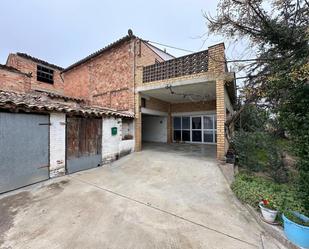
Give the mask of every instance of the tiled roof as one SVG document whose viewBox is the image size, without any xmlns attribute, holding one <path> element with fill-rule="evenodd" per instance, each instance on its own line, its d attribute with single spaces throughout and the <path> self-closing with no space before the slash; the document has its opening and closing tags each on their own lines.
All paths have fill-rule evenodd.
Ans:
<svg viewBox="0 0 309 249">
<path fill-rule="evenodd" d="M 81 98 L 79 98 L 71 97 L 67 96 L 52 92 L 41 90 L 36 89 L 35 91 L 41 93 L 47 94 L 50 98 L 55 99 L 60 99 L 72 101 L 81 102 L 85 102 L 85 100 Z"/>
<path fill-rule="evenodd" d="M 43 60 L 39 59 L 35 57 L 33 57 L 25 53 L 23 53 L 17 52 L 17 55 L 24 58 L 28 59 L 41 64 L 48 66 L 52 68 L 57 69 L 61 71 L 65 68 L 63 68 L 61 67 L 47 62 Z"/>
<path fill-rule="evenodd" d="M 129 30 L 127 35 L 116 41 L 97 51 L 71 65 L 63 70 L 63 72 L 69 71 L 70 70 L 90 60 L 103 53 L 104 52 L 108 51 L 108 50 L 117 46 L 123 43 L 124 42 L 131 40 L 132 38 L 136 38 L 136 36 L 134 36 L 131 30 Z"/>
<path fill-rule="evenodd" d="M 121 112 L 114 110 L 106 108 L 97 107 L 93 107 L 87 106 L 83 104 L 75 102 L 57 101 L 49 97 L 47 93 L 40 93 L 36 92 L 26 93 L 20 93 L 5 91 L 0 91 L 0 109 L 8 109 L 28 111 L 41 112 L 61 112 L 74 114 L 78 115 L 89 116 L 107 116 L 126 117 L 133 118 L 135 114 L 127 112 Z"/>
</svg>

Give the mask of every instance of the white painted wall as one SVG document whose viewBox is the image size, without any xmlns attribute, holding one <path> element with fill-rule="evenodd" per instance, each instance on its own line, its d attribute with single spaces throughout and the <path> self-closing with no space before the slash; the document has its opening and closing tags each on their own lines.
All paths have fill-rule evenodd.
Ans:
<svg viewBox="0 0 309 249">
<path fill-rule="evenodd" d="M 66 119 L 66 115 L 63 113 L 50 113 L 50 124 L 51 122 L 50 129 L 50 178 L 60 176 L 65 174 L 65 155 L 66 147 L 65 149 L 66 129 L 66 124 L 65 126 Z"/>
<path fill-rule="evenodd" d="M 135 140 L 134 139 L 130 140 L 122 140 L 122 119 L 120 118 L 109 117 L 107 118 L 103 118 L 102 121 L 103 122 L 102 127 L 102 160 L 103 164 L 106 163 L 113 161 L 119 158 L 122 154 L 126 153 L 126 154 L 130 153 L 134 151 Z M 112 136 L 111 132 L 111 128 L 113 127 L 117 127 L 117 135 Z"/>
<path fill-rule="evenodd" d="M 135 147 L 135 122 L 133 119 L 129 121 L 127 120 L 124 122 L 122 122 L 122 127 L 121 131 L 122 135 L 122 139 L 127 135 L 129 134 L 133 136 L 133 139 L 127 140 L 122 140 L 119 145 L 119 150 L 120 156 L 125 155 L 134 151 Z"/>
<path fill-rule="evenodd" d="M 143 115 L 142 120 L 142 139 L 143 141 L 152 142 L 162 142 L 166 143 L 167 141 L 167 118 L 162 116 L 151 116 Z"/>
<path fill-rule="evenodd" d="M 122 139 L 120 130 L 121 126 L 121 118 L 108 117 L 107 118 L 103 118 L 102 131 L 102 159 L 103 163 L 106 163 L 114 160 L 117 159 L 119 152 L 119 144 Z M 112 126 L 113 127 L 117 127 L 117 135 L 112 136 L 111 131 Z"/>
<path fill-rule="evenodd" d="M 125 155 L 133 152 L 135 147 L 135 140 L 133 139 L 129 140 L 122 140 L 119 145 L 119 150 L 120 156 L 123 155 Z"/>
</svg>

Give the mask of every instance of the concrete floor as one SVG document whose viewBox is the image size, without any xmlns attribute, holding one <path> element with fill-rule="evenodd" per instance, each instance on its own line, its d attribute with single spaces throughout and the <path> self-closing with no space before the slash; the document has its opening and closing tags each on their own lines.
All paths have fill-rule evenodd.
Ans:
<svg viewBox="0 0 309 249">
<path fill-rule="evenodd" d="M 266 240 L 262 230 L 251 216 L 234 197 L 215 161 L 215 148 L 210 146 L 147 144 L 142 152 L 132 154 L 106 166 L 66 176 L 4 195 L 0 196 L 0 248 L 82 248 L 113 248 L 121 249 L 156 248 L 160 249 L 195 248 L 219 249 L 266 248 L 284 248 L 269 238 L 266 239 L 267 246 L 260 241 Z"/>
</svg>

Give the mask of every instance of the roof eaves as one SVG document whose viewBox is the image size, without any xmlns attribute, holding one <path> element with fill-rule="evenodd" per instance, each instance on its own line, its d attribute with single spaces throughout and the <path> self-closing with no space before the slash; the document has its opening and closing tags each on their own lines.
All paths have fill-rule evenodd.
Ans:
<svg viewBox="0 0 309 249">
<path fill-rule="evenodd" d="M 27 59 L 34 61 L 34 62 L 42 64 L 52 68 L 57 69 L 61 71 L 65 68 L 63 68 L 61 67 L 50 63 L 46 61 L 40 59 L 29 55 L 25 53 L 17 52 L 16 54 L 21 57 Z"/>
<path fill-rule="evenodd" d="M 26 76 L 31 77 L 31 75 L 26 73 L 22 72 L 19 70 L 13 67 L 1 64 L 0 65 L 0 69 L 6 70 L 12 72 L 22 74 Z"/>
<path fill-rule="evenodd" d="M 59 112 L 81 114 L 85 115 L 106 116 L 114 116 L 119 117 L 134 118 L 134 114 L 132 113 L 116 111 L 111 109 L 105 108 L 94 107 L 81 105 L 73 105 L 63 101 L 52 101 L 44 96 L 47 96 L 42 93 L 19 93 L 10 91 L 6 91 L 0 90 L 0 109 L 13 109 L 32 110 L 40 112 L 47 112 L 54 111 Z"/>
</svg>

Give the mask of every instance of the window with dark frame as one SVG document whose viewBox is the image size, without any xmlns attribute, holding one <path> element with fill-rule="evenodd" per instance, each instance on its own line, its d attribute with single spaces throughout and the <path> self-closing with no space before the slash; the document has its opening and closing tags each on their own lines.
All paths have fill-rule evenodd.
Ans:
<svg viewBox="0 0 309 249">
<path fill-rule="evenodd" d="M 37 81 L 43 82 L 51 84 L 55 83 L 54 82 L 54 77 L 53 79 L 54 74 L 54 70 L 51 69 L 40 65 L 37 65 Z"/>
</svg>

